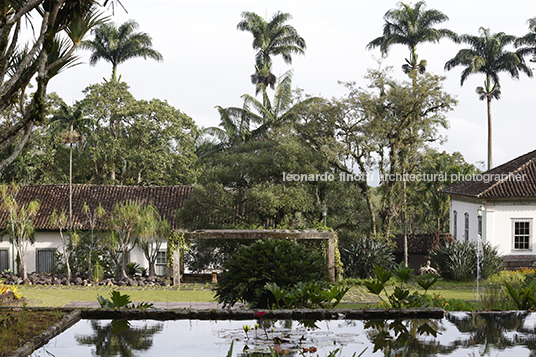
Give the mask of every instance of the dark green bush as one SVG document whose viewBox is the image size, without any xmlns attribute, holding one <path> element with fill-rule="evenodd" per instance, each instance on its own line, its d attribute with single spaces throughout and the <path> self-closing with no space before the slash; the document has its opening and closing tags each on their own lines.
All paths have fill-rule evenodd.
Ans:
<svg viewBox="0 0 536 357">
<path fill-rule="evenodd" d="M 299 282 L 307 283 L 324 281 L 328 281 L 328 272 L 324 257 L 320 254 L 305 246 L 289 240 L 269 239 L 256 241 L 251 246 L 243 246 L 228 260 L 223 265 L 224 271 L 218 278 L 218 283 L 215 289 L 217 301 L 226 305 L 232 306 L 237 302 L 247 302 L 251 307 L 264 308 L 272 306 L 275 302 L 273 296 L 264 286 L 268 283 L 276 283 L 281 289 L 289 289 Z"/>
<path fill-rule="evenodd" d="M 447 280 L 458 281 L 462 282 L 476 280 L 477 274 L 477 256 L 478 244 L 475 242 L 455 242 L 448 244 L 439 246 L 433 251 L 430 254 L 431 261 L 435 264 L 441 276 Z M 488 243 L 482 245 L 483 258 L 480 261 L 480 278 L 483 280 L 503 269 L 503 263 L 502 259 L 499 255 L 497 247 L 493 247 Z"/>
<path fill-rule="evenodd" d="M 355 278 L 368 279 L 374 275 L 374 264 L 391 269 L 395 267 L 394 250 L 394 246 L 384 239 L 367 237 L 362 237 L 354 240 L 348 247 L 341 250 L 341 259 L 343 263 L 345 278 Z"/>
</svg>

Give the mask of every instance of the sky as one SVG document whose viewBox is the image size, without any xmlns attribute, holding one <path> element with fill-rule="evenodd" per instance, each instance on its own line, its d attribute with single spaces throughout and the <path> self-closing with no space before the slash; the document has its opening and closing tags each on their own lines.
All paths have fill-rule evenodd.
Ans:
<svg viewBox="0 0 536 357">
<path fill-rule="evenodd" d="M 158 98 L 166 101 L 191 117 L 199 127 L 218 126 L 219 116 L 215 106 L 242 106 L 242 94 L 254 94 L 254 88 L 249 79 L 254 70 L 255 51 L 252 47 L 252 34 L 235 29 L 243 11 L 252 11 L 268 19 L 277 11 L 290 13 L 293 17 L 289 22 L 305 40 L 307 44 L 305 56 L 294 55 L 292 64 L 288 65 L 278 58 L 274 60 L 272 72 L 278 76 L 293 69 L 293 87 L 299 87 L 309 94 L 326 98 L 341 98 L 347 91 L 339 82 L 355 81 L 358 86 L 366 86 L 365 76 L 367 69 L 378 69 L 378 60 L 382 60 L 382 67 L 393 66 L 393 77 L 403 80 L 407 78 L 400 69 L 409 54 L 407 47 L 394 45 L 387 57 L 382 59 L 379 49 L 366 50 L 367 43 L 382 35 L 383 17 L 386 11 L 397 7 L 398 1 L 312 0 L 150 0 L 150 7 L 147 0 L 121 0 L 128 13 L 116 6 L 113 14 L 110 8 L 106 12 L 118 25 L 130 19 L 136 20 L 140 26 L 138 31 L 149 33 L 153 40 L 153 48 L 163 54 L 164 62 L 141 58 L 128 61 L 118 67 L 118 73 L 138 100 Z M 487 118 L 485 101 L 479 101 L 475 88 L 484 84 L 483 74 L 474 74 L 460 87 L 461 66 L 445 72 L 443 65 L 464 47 L 444 38 L 440 43 L 426 43 L 417 48 L 418 58 L 428 60 L 428 73 L 446 76 L 444 90 L 456 97 L 459 103 L 448 115 L 450 128 L 440 132 L 447 142 L 435 146 L 440 150 L 461 152 L 467 161 L 483 169 L 487 154 Z M 494 167 L 535 149 L 536 121 L 533 102 L 536 98 L 536 80 L 523 75 L 516 81 L 504 73 L 500 75 L 502 98 L 492 103 Z M 490 28 L 493 33 L 502 32 L 521 37 L 529 32 L 527 20 L 536 16 L 536 2 L 527 0 L 512 0 L 507 3 L 496 0 L 427 0 L 425 8 L 438 10 L 450 17 L 448 21 L 436 27 L 449 29 L 459 34 L 477 35 L 480 27 Z M 79 51 L 83 63 L 55 77 L 49 84 L 49 92 L 56 91 L 69 105 L 83 98 L 83 88 L 111 77 L 111 64 L 102 61 L 95 66 L 88 65 L 89 51 Z"/>
</svg>

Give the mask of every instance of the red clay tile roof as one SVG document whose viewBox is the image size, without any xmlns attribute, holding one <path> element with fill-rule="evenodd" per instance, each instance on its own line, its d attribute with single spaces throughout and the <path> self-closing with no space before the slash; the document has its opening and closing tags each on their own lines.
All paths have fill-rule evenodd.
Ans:
<svg viewBox="0 0 536 357">
<path fill-rule="evenodd" d="M 536 150 L 535 150 L 481 174 L 480 178 L 477 176 L 441 190 L 440 192 L 451 195 L 455 195 L 479 198 L 536 198 Z M 517 179 L 522 177 L 522 181 Z"/>
<path fill-rule="evenodd" d="M 435 249 L 439 244 L 444 244 L 447 242 L 453 242 L 452 234 L 442 234 L 438 235 L 434 233 L 429 234 L 408 234 L 407 238 L 408 244 L 408 254 L 427 254 L 431 251 Z M 404 252 L 404 237 L 401 233 L 394 236 L 393 240 L 396 245 L 395 253 L 399 254 Z"/>
<path fill-rule="evenodd" d="M 166 218 L 174 228 L 178 228 L 174 216 L 176 211 L 181 208 L 192 192 L 194 186 L 163 186 L 153 187 L 123 186 L 88 185 L 73 185 L 73 221 L 76 228 L 82 230 L 89 230 L 87 216 L 81 211 L 85 201 L 92 211 L 100 203 L 107 212 L 111 212 L 117 203 L 129 201 L 135 201 L 154 205 L 158 212 Z M 56 230 L 49 224 L 49 218 L 55 208 L 58 212 L 63 209 L 68 215 L 69 209 L 69 185 L 29 185 L 21 187 L 16 199 L 19 204 L 27 204 L 33 200 L 40 200 L 40 208 L 34 222 L 36 230 Z M 0 209 L 0 228 L 6 218 L 6 213 Z"/>
</svg>

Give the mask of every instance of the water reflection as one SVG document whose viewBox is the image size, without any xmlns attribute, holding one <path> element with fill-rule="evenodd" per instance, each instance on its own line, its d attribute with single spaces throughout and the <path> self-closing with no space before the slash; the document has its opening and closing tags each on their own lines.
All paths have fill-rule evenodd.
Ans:
<svg viewBox="0 0 536 357">
<path fill-rule="evenodd" d="M 42 356 L 165 356 L 176 355 L 191 356 L 225 356 L 233 343 L 233 357 L 271 356 L 270 349 L 280 350 L 280 355 L 301 356 L 357 356 L 452 356 L 536 356 L 536 314 L 518 313 L 487 314 L 483 313 L 453 313 L 440 320 L 433 319 L 397 320 L 326 320 L 314 321 L 266 320 L 267 337 L 261 327 L 255 332 L 254 327 L 259 321 L 254 319 L 237 321 L 179 320 L 162 322 L 156 321 L 137 321 L 83 320 L 48 343 L 37 355 Z M 248 336 L 244 333 L 244 325 L 252 326 Z"/>
<path fill-rule="evenodd" d="M 119 356 L 124 357 L 136 356 L 136 352 L 143 352 L 152 349 L 154 336 L 163 330 L 163 323 L 147 323 L 142 327 L 132 327 L 130 323 L 126 320 L 113 320 L 108 323 L 103 323 L 98 320 L 91 320 L 90 324 L 93 331 L 92 335 L 75 335 L 75 339 L 79 344 L 84 345 L 95 346 L 95 355 L 105 357 Z"/>
<path fill-rule="evenodd" d="M 487 354 L 493 350 L 503 350 L 521 345 L 527 347 L 531 352 L 530 356 L 536 356 L 536 328 L 534 324 L 534 318 L 527 322 L 528 312 L 510 312 L 498 314 L 480 314 L 476 313 L 470 314 L 449 314 L 446 318 L 456 326 L 459 331 L 467 334 L 468 338 L 457 338 L 452 344 L 458 347 L 465 347 L 479 345 L 482 353 Z"/>
<path fill-rule="evenodd" d="M 373 352 L 382 351 L 384 356 L 426 356 L 448 354 L 455 350 L 456 347 L 442 345 L 436 338 L 445 329 L 441 323 L 441 320 L 423 319 L 417 319 L 413 320 L 375 320 L 365 321 L 364 327 L 367 336 L 374 346 Z"/>
</svg>

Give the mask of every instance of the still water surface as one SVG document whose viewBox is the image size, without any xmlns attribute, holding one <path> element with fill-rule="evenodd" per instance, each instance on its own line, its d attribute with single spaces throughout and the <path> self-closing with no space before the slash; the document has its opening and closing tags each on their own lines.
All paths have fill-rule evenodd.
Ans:
<svg viewBox="0 0 536 357">
<path fill-rule="evenodd" d="M 340 349 L 338 356 L 351 356 L 355 353 L 364 356 L 504 356 L 536 356 L 536 313 L 480 314 L 454 313 L 441 320 L 340 320 L 299 322 L 290 320 L 266 321 L 266 335 L 259 320 L 234 321 L 178 320 L 163 321 L 145 320 L 81 320 L 63 333 L 35 352 L 32 356 L 73 356 L 77 357 L 92 356 L 226 356 L 233 341 L 233 356 L 240 357 L 267 356 L 271 347 L 287 353 L 287 356 L 327 356 L 336 349 Z M 246 336 L 242 325 L 249 325 L 251 329 Z M 256 332 L 254 324 L 260 324 Z"/>
</svg>

